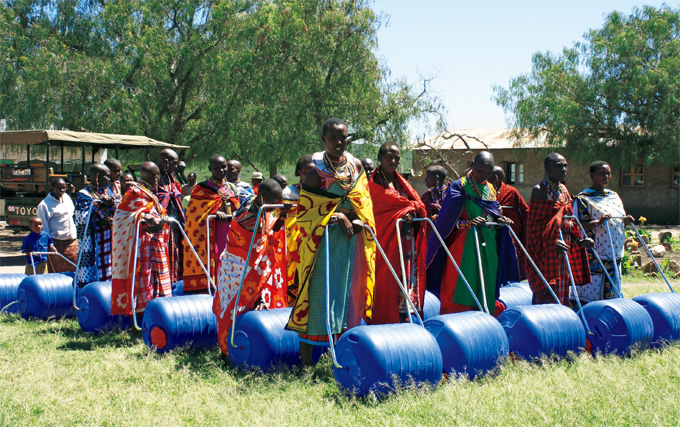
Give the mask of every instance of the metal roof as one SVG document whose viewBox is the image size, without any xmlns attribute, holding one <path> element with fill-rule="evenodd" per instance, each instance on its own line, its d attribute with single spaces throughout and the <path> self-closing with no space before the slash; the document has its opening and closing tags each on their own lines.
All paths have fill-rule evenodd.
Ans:
<svg viewBox="0 0 680 427">
<path fill-rule="evenodd" d="M 191 147 L 172 144 L 156 140 L 143 136 L 109 134 L 85 132 L 81 132 L 57 130 L 20 130 L 16 131 L 10 131 L 0 132 L 0 145 L 33 145 L 44 144 L 48 142 L 53 142 L 64 143 L 65 146 L 95 145 L 109 148 L 113 148 L 117 146 L 121 149 L 150 147 L 159 148 L 186 149 Z"/>
<path fill-rule="evenodd" d="M 511 128 L 499 128 L 497 129 L 457 129 L 447 130 L 435 136 L 423 141 L 417 141 L 411 144 L 413 150 L 428 150 L 432 149 L 445 150 L 492 150 L 522 148 L 535 148 L 546 147 L 544 134 L 537 140 L 518 140 L 513 137 Z"/>
</svg>

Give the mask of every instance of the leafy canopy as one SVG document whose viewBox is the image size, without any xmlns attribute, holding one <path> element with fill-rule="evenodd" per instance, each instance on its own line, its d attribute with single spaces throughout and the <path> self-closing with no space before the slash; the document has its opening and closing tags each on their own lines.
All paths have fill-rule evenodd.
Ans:
<svg viewBox="0 0 680 427">
<path fill-rule="evenodd" d="M 125 2 L 98 0 L 14 0 L 1 3 L 0 47 L 4 60 L 0 62 L 0 114 L 9 129 L 54 127 L 89 131 L 145 135 L 164 141 L 191 146 L 191 154 L 206 158 L 215 152 L 244 161 L 264 163 L 273 171 L 278 163 L 295 161 L 301 154 L 320 150 L 320 127 L 328 117 L 340 117 L 348 121 L 352 137 L 374 146 L 387 140 L 407 143 L 409 122 L 428 116 L 441 117 L 442 106 L 427 90 L 417 91 L 404 81 L 390 78 L 389 70 L 378 60 L 376 32 L 382 21 L 365 0 L 130 0 Z"/>
<path fill-rule="evenodd" d="M 583 41 L 563 50 L 561 54 L 537 53 L 533 56 L 532 72 L 512 78 L 508 88 L 495 87 L 495 100 L 510 116 L 510 123 L 517 137 L 534 139 L 545 137 L 549 144 L 559 146 L 565 143 L 584 160 L 605 156 L 613 165 L 626 166 L 635 161 L 677 163 L 680 150 L 680 18 L 680 9 L 644 7 L 636 10 L 628 17 L 616 11 L 607 17 L 603 28 L 589 31 Z"/>
</svg>

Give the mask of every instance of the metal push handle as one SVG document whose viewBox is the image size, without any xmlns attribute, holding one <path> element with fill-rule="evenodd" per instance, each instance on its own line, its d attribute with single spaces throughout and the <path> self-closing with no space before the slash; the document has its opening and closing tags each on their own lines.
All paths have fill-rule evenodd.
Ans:
<svg viewBox="0 0 680 427">
<path fill-rule="evenodd" d="M 401 240 L 401 230 L 398 223 L 405 221 L 400 218 L 396 220 L 395 224 L 399 254 L 400 264 L 402 276 L 402 282 L 405 286 L 407 282 L 407 277 L 405 268 L 403 248 Z M 410 323 L 414 323 L 413 322 L 412 316 L 410 310 L 407 310 L 407 314 Z M 413 238 L 412 240 L 412 245 L 411 258 L 413 258 L 413 252 L 414 254 L 413 245 Z M 388 266 L 391 268 L 392 267 L 388 262 Z"/>
<path fill-rule="evenodd" d="M 568 252 L 564 252 L 564 257 L 566 264 L 571 284 L 571 287 L 576 299 L 577 304 L 579 308 L 579 312 L 581 316 L 588 335 L 594 335 L 590 329 L 585 317 L 583 310 L 577 291 L 571 267 L 568 256 Z M 564 241 L 562 230 L 558 228 L 560 240 Z"/>
<path fill-rule="evenodd" d="M 256 221 L 246 259 L 240 284 L 237 292 L 235 304 L 232 316 L 232 324 L 230 342 L 231 347 L 236 347 L 234 343 L 234 339 L 237 316 L 242 288 L 248 270 L 248 266 L 253 246 L 259 225 L 262 212 L 268 209 L 285 208 L 285 205 L 281 204 L 263 204 L 258 210 Z"/>
<path fill-rule="evenodd" d="M 136 275 L 137 260 L 139 252 L 139 235 L 140 227 L 142 222 L 141 220 L 137 222 L 135 236 L 134 245 L 134 254 L 132 276 L 130 297 L 133 321 L 133 325 L 136 330 L 141 330 L 137 322 L 136 309 L 135 283 Z"/>
<path fill-rule="evenodd" d="M 210 268 L 211 264 L 211 253 L 210 226 L 210 220 L 215 219 L 218 215 L 208 215 L 206 222 L 206 245 L 207 261 L 206 265 Z M 209 295 L 213 295 L 211 291 L 209 285 L 208 289 Z M 227 215 L 228 219 L 233 219 L 233 215 Z M 217 277 L 213 277 L 213 284 L 216 278 Z"/>
<path fill-rule="evenodd" d="M 485 311 L 482 306 L 472 289 L 464 275 L 450 252 L 444 240 L 435 226 L 433 222 L 430 218 L 414 218 L 413 221 L 424 221 L 429 223 L 433 232 L 434 232 L 437 238 L 440 242 L 442 247 L 445 251 L 449 259 L 457 271 L 459 276 L 467 288 L 480 311 L 484 312 Z"/>
<path fill-rule="evenodd" d="M 33 254 L 40 255 L 56 255 L 60 257 L 70 264 L 74 267 L 77 265 L 67 258 L 62 254 L 58 252 L 49 252 L 38 251 L 34 252 L 30 252 L 31 262 L 34 263 L 33 256 Z M 34 268 L 34 274 L 35 272 L 35 266 Z"/>
<path fill-rule="evenodd" d="M 328 225 L 323 233 L 325 233 L 326 277 L 326 321 L 327 331 L 329 338 L 329 342 L 331 354 L 334 366 L 338 369 L 347 369 L 349 368 L 344 368 L 338 363 L 335 351 L 333 339 L 333 335 L 330 324 L 330 277 L 329 246 Z M 395 280 L 404 294 L 407 303 L 416 315 L 421 325 L 422 325 L 422 320 L 415 306 L 411 300 L 405 287 L 394 270 L 376 236 L 374 232 L 369 225 L 363 224 L 363 228 L 367 229 L 373 238 L 377 248 L 387 265 Z M 409 315 L 409 318 L 412 323 L 412 319 Z"/>
<path fill-rule="evenodd" d="M 489 226 L 505 227 L 510 233 L 514 240 L 520 248 L 543 283 L 548 290 L 556 301 L 557 304 L 561 304 L 558 297 L 552 289 L 543 275 L 524 246 L 519 239 L 510 225 L 508 224 L 492 222 L 488 222 L 484 225 Z"/>
<path fill-rule="evenodd" d="M 599 254 L 595 248 L 591 248 L 592 252 L 602 267 L 605 274 L 610 283 L 612 283 L 617 293 L 618 297 L 623 298 L 620 280 L 618 287 L 616 283 L 611 277 L 604 266 L 604 264 Z M 580 221 L 576 216 L 572 215 L 573 216 L 564 216 L 568 219 L 573 219 L 579 226 L 584 236 L 588 234 Z M 607 231 L 610 237 L 610 244 L 611 242 L 611 236 L 609 233 L 609 228 L 607 225 Z M 612 246 L 612 252 L 615 258 L 615 254 L 613 250 L 613 244 Z M 614 264 L 616 268 L 616 262 L 614 259 Z"/>
<path fill-rule="evenodd" d="M 186 242 L 188 242 L 189 246 L 197 260 L 199 265 L 208 279 L 208 287 L 209 295 L 212 296 L 211 287 L 215 287 L 215 284 L 208 271 L 205 266 L 200 259 L 190 239 L 186 233 L 184 229 L 176 219 L 172 217 L 168 217 L 168 223 L 175 224 L 182 234 Z"/>
<path fill-rule="evenodd" d="M 345 369 L 338 363 L 334 346 L 332 330 L 330 324 L 330 279 L 329 244 L 329 237 L 328 230 L 331 224 L 328 224 L 324 230 L 325 238 L 325 262 L 326 266 L 325 277 L 326 281 L 325 282 L 326 299 L 325 304 L 327 333 L 329 338 L 329 343 L 332 360 L 334 366 L 339 369 Z"/>
<path fill-rule="evenodd" d="M 206 263 L 209 269 L 211 266 L 211 260 L 210 229 L 210 223 L 211 219 L 215 219 L 218 215 L 209 215 L 206 220 L 206 245 L 207 263 Z M 208 285 L 208 292 L 212 297 L 212 292 L 210 288 L 210 285 Z"/>
<path fill-rule="evenodd" d="M 613 243 L 610 230 L 609 221 L 605 221 L 606 229 L 609 240 L 612 257 L 612 262 L 614 266 L 615 275 L 617 279 L 617 292 L 619 295 L 619 297 L 623 297 L 622 292 L 622 280 L 618 265 L 616 261 L 616 252 Z M 602 265 L 605 271 L 604 265 Z M 593 251 L 596 252 L 594 249 L 593 247 Z"/>
<path fill-rule="evenodd" d="M 477 232 L 477 227 L 474 225 L 472 229 L 474 236 L 476 253 L 477 257 L 477 261 L 480 278 L 480 283 L 482 292 L 483 304 L 484 311 L 488 314 L 490 314 L 487 304 L 487 300 L 484 277 L 479 244 L 479 240 Z"/>
<path fill-rule="evenodd" d="M 422 320 L 415 305 L 411 300 L 409 296 L 408 291 L 405 285 L 405 273 L 404 274 L 404 282 L 401 281 L 388 259 L 373 230 L 368 225 L 364 224 L 363 227 L 369 231 L 373 238 L 379 251 L 403 294 L 404 294 L 406 301 L 415 314 L 421 325 L 423 324 Z M 399 230 L 397 235 L 400 249 L 400 254 L 403 254 L 403 249 L 401 249 L 401 238 Z M 403 255 L 401 258 L 402 268 L 402 272 L 406 271 L 403 263 Z M 413 322 L 409 309 L 409 319 L 412 324 Z M 397 226 L 399 221 L 397 220 Z"/>
<path fill-rule="evenodd" d="M 130 296 L 132 309 L 133 324 L 136 330 L 141 330 L 137 322 L 136 309 L 135 283 L 136 279 L 136 271 L 139 248 L 139 233 L 140 227 L 143 221 L 139 220 L 137 223 L 135 237 L 135 247 L 133 265 L 133 275 L 131 283 L 131 292 Z M 199 264 L 208 278 L 209 284 L 214 286 L 214 283 L 211 278 L 204 265 L 198 257 L 198 255 L 193 247 L 193 245 L 183 229 L 175 218 L 168 217 L 166 222 L 177 225 L 182 234 L 186 240 L 197 259 Z"/>
</svg>

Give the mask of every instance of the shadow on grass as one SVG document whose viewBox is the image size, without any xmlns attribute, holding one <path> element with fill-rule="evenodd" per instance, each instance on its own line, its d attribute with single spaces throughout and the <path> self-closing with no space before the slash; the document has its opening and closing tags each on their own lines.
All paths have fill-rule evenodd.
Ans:
<svg viewBox="0 0 680 427">
<path fill-rule="evenodd" d="M 142 342 L 142 337 L 141 332 L 130 330 L 114 330 L 105 333 L 95 334 L 83 331 L 77 321 L 71 318 L 62 318 L 58 319 L 51 319 L 44 321 L 37 319 L 28 320 L 27 323 L 40 322 L 44 324 L 42 327 L 37 328 L 34 332 L 41 335 L 60 335 L 68 341 L 56 347 L 57 350 L 66 351 L 93 351 L 98 348 L 107 347 L 113 347 L 118 348 L 135 346 Z"/>
</svg>

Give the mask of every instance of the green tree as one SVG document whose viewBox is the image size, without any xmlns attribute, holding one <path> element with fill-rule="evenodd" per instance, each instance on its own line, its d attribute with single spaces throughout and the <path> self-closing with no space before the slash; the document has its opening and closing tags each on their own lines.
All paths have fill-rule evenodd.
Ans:
<svg viewBox="0 0 680 427">
<path fill-rule="evenodd" d="M 376 33 L 382 21 L 363 0 L 288 1 L 284 0 L 133 0 L 122 2 L 83 0 L 40 1 L 22 0 L 3 3 L 1 28 L 3 56 L 10 59 L 0 67 L 0 116 L 6 119 L 9 129 L 51 127 L 104 132 L 142 134 L 169 142 L 191 146 L 191 154 L 204 157 L 216 152 L 276 171 L 277 164 L 294 162 L 299 155 L 320 149 L 320 126 L 329 116 L 347 119 L 353 139 L 373 146 L 386 140 L 407 143 L 409 122 L 431 115 L 441 116 L 442 106 L 427 90 L 417 91 L 400 79 L 390 79 L 388 69 L 378 61 Z"/>
<path fill-rule="evenodd" d="M 496 101 L 510 116 L 510 122 L 517 137 L 536 139 L 545 137 L 549 144 L 559 146 L 565 143 L 584 160 L 604 155 L 612 163 L 623 166 L 640 159 L 649 162 L 677 163 L 680 150 L 680 26 L 680 11 L 665 7 L 660 8 L 644 7 L 627 16 L 614 12 L 608 16 L 603 27 L 586 33 L 584 41 L 564 50 L 561 54 L 539 53 L 534 54 L 531 73 L 512 78 L 508 88 L 496 87 Z"/>
</svg>

